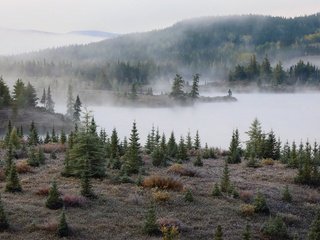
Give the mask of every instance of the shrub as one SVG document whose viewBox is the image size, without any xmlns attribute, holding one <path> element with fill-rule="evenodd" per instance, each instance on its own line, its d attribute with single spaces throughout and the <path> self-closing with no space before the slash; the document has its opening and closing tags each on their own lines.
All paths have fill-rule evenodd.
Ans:
<svg viewBox="0 0 320 240">
<path fill-rule="evenodd" d="M 258 213 L 262 213 L 269 214 L 270 211 L 268 206 L 266 202 L 266 200 L 263 194 L 259 192 L 258 192 L 254 200 L 255 212 Z"/>
<path fill-rule="evenodd" d="M 27 160 L 20 160 L 22 161 L 18 161 L 16 164 L 16 171 L 20 174 L 24 173 L 28 173 L 28 172 L 32 173 L 33 171 L 29 164 L 28 164 Z"/>
<path fill-rule="evenodd" d="M 166 191 L 162 191 L 156 190 L 152 192 L 152 196 L 155 201 L 160 202 L 165 202 L 169 200 L 170 198 L 170 194 Z"/>
<path fill-rule="evenodd" d="M 251 204 L 244 204 L 240 205 L 240 211 L 242 216 L 246 217 L 250 217 L 254 215 L 255 211 L 255 206 Z"/>
<path fill-rule="evenodd" d="M 320 210 L 318 209 L 316 216 L 311 225 L 309 231 L 308 236 L 309 240 L 316 240 L 320 239 Z"/>
<path fill-rule="evenodd" d="M 170 240 L 179 239 L 179 231 L 177 227 L 176 226 L 170 227 L 163 226 L 162 228 L 161 226 L 161 231 L 163 238 L 162 236 L 162 240 Z"/>
<path fill-rule="evenodd" d="M 291 203 L 292 201 L 292 196 L 289 190 L 288 186 L 286 186 L 282 194 L 282 200 L 286 202 Z"/>
<path fill-rule="evenodd" d="M 177 191 L 181 191 L 183 190 L 183 186 L 181 182 L 173 178 L 169 177 L 154 175 L 156 176 L 151 176 L 144 179 L 143 183 L 143 187 L 151 188 L 155 188 L 156 187 L 160 189 L 172 190 Z"/>
<path fill-rule="evenodd" d="M 12 163 L 14 164 L 11 164 L 11 168 L 7 180 L 6 178 L 6 182 L 5 191 L 8 192 L 21 192 L 22 190 L 22 186 L 21 188 L 20 182 L 16 169 L 16 164 Z"/>
<path fill-rule="evenodd" d="M 166 227 L 169 228 L 175 227 L 179 232 L 182 230 L 183 226 L 182 222 L 180 220 L 173 218 L 159 218 L 157 221 L 158 226 L 160 226 L 160 228 Z"/>
<path fill-rule="evenodd" d="M 194 200 L 192 192 L 189 188 L 185 194 L 184 198 L 186 202 L 193 202 Z"/>
<path fill-rule="evenodd" d="M 6 213 L 5 215 L 4 209 L 3 207 L 1 197 L 0 200 L 0 232 L 1 232 L 9 228 L 9 224 L 7 220 Z"/>
<path fill-rule="evenodd" d="M 39 188 L 35 193 L 36 195 L 41 196 L 48 196 L 49 194 L 49 190 L 51 190 L 47 187 L 41 187 L 43 188 Z"/>
<path fill-rule="evenodd" d="M 287 231 L 287 228 L 281 217 L 277 216 L 273 218 L 271 217 L 262 227 L 262 233 L 272 239 L 276 240 L 285 239 L 289 239 L 289 235 Z"/>
<path fill-rule="evenodd" d="M 239 195 L 240 199 L 246 203 L 248 203 L 252 200 L 253 194 L 251 191 L 240 191 Z"/>
<path fill-rule="evenodd" d="M 194 177 L 198 175 L 196 171 L 191 169 L 187 168 L 180 164 L 174 164 L 168 168 L 168 172 L 171 173 L 176 174 L 181 176 L 185 176 Z"/>
<path fill-rule="evenodd" d="M 250 240 L 251 238 L 251 229 L 250 225 L 247 224 L 245 229 L 242 235 L 242 239 L 245 240 Z"/>
<path fill-rule="evenodd" d="M 59 194 L 57 186 L 55 181 L 53 181 L 52 185 L 49 191 L 49 194 L 46 201 L 46 207 L 50 209 L 56 210 L 57 209 L 62 208 L 63 204 L 63 201 Z"/>
<path fill-rule="evenodd" d="M 62 199 L 63 199 L 64 206 L 67 207 L 81 207 L 86 204 L 87 201 L 85 197 L 74 195 L 64 195 Z"/>
<path fill-rule="evenodd" d="M 273 159 L 269 158 L 265 159 L 264 158 L 261 162 L 262 165 L 266 166 L 270 166 L 274 165 L 275 161 Z"/>
<path fill-rule="evenodd" d="M 196 159 L 193 164 L 194 166 L 198 167 L 202 167 L 203 165 L 201 154 L 202 153 L 198 153 Z"/>
<path fill-rule="evenodd" d="M 218 225 L 215 232 L 214 236 L 214 240 L 222 240 L 223 238 L 223 234 L 221 225 Z"/>
<path fill-rule="evenodd" d="M 55 153 L 61 152 L 65 152 L 66 150 L 66 145 L 62 144 L 54 143 L 47 143 L 49 144 L 45 144 L 40 147 L 43 149 L 44 153 L 48 153 L 57 152 Z"/>
</svg>

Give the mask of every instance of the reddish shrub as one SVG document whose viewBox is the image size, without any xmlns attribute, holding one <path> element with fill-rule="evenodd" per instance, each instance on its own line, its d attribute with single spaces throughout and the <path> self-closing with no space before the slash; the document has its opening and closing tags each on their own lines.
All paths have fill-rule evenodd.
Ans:
<svg viewBox="0 0 320 240">
<path fill-rule="evenodd" d="M 41 196 L 48 196 L 49 192 L 49 187 L 43 187 L 39 189 L 35 192 L 36 195 Z"/>
<path fill-rule="evenodd" d="M 252 200 L 253 196 L 253 193 L 250 191 L 241 191 L 239 194 L 240 199 L 245 202 L 248 203 Z"/>
<path fill-rule="evenodd" d="M 88 200 L 84 197 L 75 195 L 64 195 L 63 198 L 64 206 L 67 207 L 80 207 L 84 205 L 87 201 Z"/>
<path fill-rule="evenodd" d="M 20 160 L 22 161 L 18 161 L 16 164 L 16 168 L 17 172 L 21 174 L 22 173 L 24 173 L 33 172 L 32 168 L 29 165 L 27 161 L 28 160 Z"/>
</svg>

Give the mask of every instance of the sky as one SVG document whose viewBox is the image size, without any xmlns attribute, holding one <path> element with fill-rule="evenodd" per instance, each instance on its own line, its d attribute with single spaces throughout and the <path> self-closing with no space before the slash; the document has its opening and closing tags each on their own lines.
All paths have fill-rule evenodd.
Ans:
<svg viewBox="0 0 320 240">
<path fill-rule="evenodd" d="M 0 28 L 17 29 L 29 29 L 52 32 L 66 32 L 78 30 L 98 30 L 110 32 L 121 33 L 139 32 L 163 28 L 171 25 L 178 21 L 195 17 L 208 16 L 215 16 L 239 14 L 258 14 L 290 17 L 313 14 L 320 10 L 320 0 L 210 0 L 0 0 L 0 15 L 2 20 L 0 23 Z"/>
</svg>

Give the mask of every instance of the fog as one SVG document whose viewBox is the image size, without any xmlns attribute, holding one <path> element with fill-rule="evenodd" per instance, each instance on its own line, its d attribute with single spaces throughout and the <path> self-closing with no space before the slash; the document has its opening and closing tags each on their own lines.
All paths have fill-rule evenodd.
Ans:
<svg viewBox="0 0 320 240">
<path fill-rule="evenodd" d="M 35 51 L 48 48 L 58 47 L 76 44 L 85 44 L 100 41 L 106 38 L 98 36 L 83 35 L 75 33 L 70 33 L 60 34 L 43 32 L 33 31 L 26 31 L 12 30 L 0 29 L 0 36 L 1 40 L 0 49 L 0 55 L 9 55 L 18 54 Z"/>
<path fill-rule="evenodd" d="M 319 125 L 320 114 L 319 107 L 320 97 L 320 93 L 286 94 L 252 94 L 235 94 L 239 102 L 231 103 L 204 103 L 189 107 L 159 108 L 137 108 L 102 106 L 89 106 L 88 109 L 92 111 L 96 121 L 99 126 L 105 128 L 110 135 L 112 128 L 116 127 L 120 137 L 129 136 L 133 121 L 136 121 L 141 139 L 141 143 L 144 145 L 146 137 L 152 126 L 159 127 L 160 132 L 164 132 L 168 138 L 171 131 L 174 130 L 177 140 L 181 135 L 185 136 L 189 130 L 193 137 L 198 129 L 203 147 L 206 141 L 210 146 L 219 147 L 226 149 L 229 145 L 233 128 L 238 128 L 240 132 L 240 137 L 243 143 L 247 138 L 245 133 L 256 116 L 262 124 L 263 130 L 267 132 L 273 129 L 283 142 L 288 141 L 310 141 L 319 140 L 320 124 Z M 61 111 L 65 111 L 65 106 L 59 106 L 57 110 Z"/>
</svg>

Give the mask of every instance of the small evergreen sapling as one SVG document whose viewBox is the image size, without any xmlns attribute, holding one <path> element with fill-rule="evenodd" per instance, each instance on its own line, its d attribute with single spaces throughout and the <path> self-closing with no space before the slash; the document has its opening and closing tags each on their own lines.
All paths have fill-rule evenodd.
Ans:
<svg viewBox="0 0 320 240">
<path fill-rule="evenodd" d="M 82 175 L 81 180 L 81 195 L 88 198 L 95 198 L 95 195 L 92 189 L 92 187 L 89 175 L 88 176 L 88 172 L 85 171 Z"/>
<path fill-rule="evenodd" d="M 144 233 L 149 234 L 147 235 L 157 234 L 159 231 L 158 226 L 156 222 L 156 215 L 154 206 L 150 206 L 147 212 L 143 229 Z"/>
<path fill-rule="evenodd" d="M 33 167 L 38 167 L 39 165 L 39 159 L 36 155 L 35 148 L 32 146 L 31 146 L 28 158 L 28 164 Z"/>
<path fill-rule="evenodd" d="M 40 164 L 44 164 L 45 162 L 45 156 L 44 151 L 41 147 L 40 149 L 39 147 L 37 155 L 38 161 Z"/>
<path fill-rule="evenodd" d="M 65 211 L 63 210 L 61 215 L 60 218 L 58 227 L 57 232 L 58 237 L 60 237 L 60 238 L 69 236 L 70 233 L 67 221 L 66 220 Z"/>
<path fill-rule="evenodd" d="M 223 234 L 221 225 L 218 225 L 215 232 L 214 236 L 214 240 L 223 240 Z"/>
<path fill-rule="evenodd" d="M 203 166 L 202 157 L 200 152 L 200 150 L 197 154 L 196 160 L 194 161 L 193 165 L 198 167 L 202 167 Z"/>
<path fill-rule="evenodd" d="M 50 209 L 55 210 L 63 207 L 63 201 L 58 190 L 57 185 L 55 181 L 54 180 L 49 191 L 49 194 L 46 201 L 46 207 Z"/>
<path fill-rule="evenodd" d="M 9 224 L 7 220 L 6 214 L 5 214 L 1 198 L 0 196 L 0 232 L 4 231 L 9 228 Z"/>
<path fill-rule="evenodd" d="M 254 200 L 255 212 L 258 213 L 262 213 L 269 214 L 270 211 L 268 206 L 266 202 L 266 200 L 264 196 L 261 192 L 258 192 Z"/>
<path fill-rule="evenodd" d="M 251 240 L 251 229 L 250 225 L 247 224 L 245 229 L 242 235 L 242 239 L 245 240 Z"/>
<path fill-rule="evenodd" d="M 223 192 L 229 192 L 231 184 L 230 183 L 230 179 L 228 165 L 227 161 L 226 160 L 223 172 L 223 174 L 220 185 L 222 193 Z"/>
<path fill-rule="evenodd" d="M 188 189 L 184 197 L 185 201 L 188 202 L 193 202 L 194 200 L 192 192 L 190 189 Z"/>
<path fill-rule="evenodd" d="M 292 201 L 292 196 L 287 185 L 286 186 L 283 192 L 282 196 L 282 200 L 286 202 L 291 203 Z"/>
<path fill-rule="evenodd" d="M 8 192 L 21 192 L 22 190 L 20 183 L 20 181 L 16 170 L 16 166 L 13 162 L 13 164 L 11 164 L 11 168 L 8 176 L 6 180 L 6 184 L 5 191 Z"/>
<path fill-rule="evenodd" d="M 216 182 L 212 191 L 212 196 L 217 197 L 222 196 L 222 194 L 220 190 L 219 186 Z"/>
</svg>

